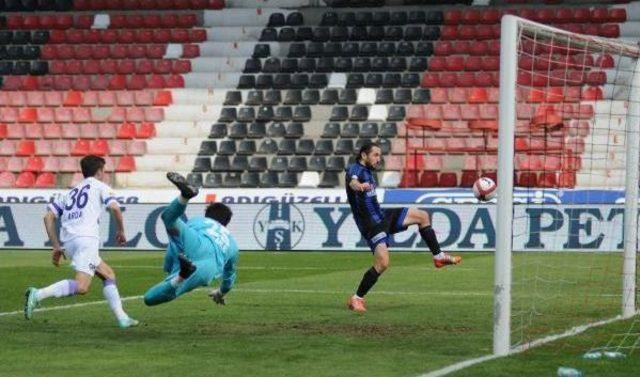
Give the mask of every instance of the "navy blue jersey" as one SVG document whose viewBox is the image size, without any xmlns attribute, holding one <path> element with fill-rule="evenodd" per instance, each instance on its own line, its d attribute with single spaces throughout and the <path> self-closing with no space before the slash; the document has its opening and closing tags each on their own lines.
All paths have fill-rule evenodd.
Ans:
<svg viewBox="0 0 640 377">
<path fill-rule="evenodd" d="M 384 214 L 378 202 L 375 190 L 377 186 L 374 173 L 367 167 L 357 162 L 350 165 L 346 168 L 346 191 L 348 199 L 354 219 L 358 227 L 362 231 L 366 231 L 370 229 L 372 225 L 378 224 L 384 221 Z M 369 183 L 371 190 L 367 191 L 354 191 L 349 184 L 354 177 L 361 183 Z"/>
</svg>

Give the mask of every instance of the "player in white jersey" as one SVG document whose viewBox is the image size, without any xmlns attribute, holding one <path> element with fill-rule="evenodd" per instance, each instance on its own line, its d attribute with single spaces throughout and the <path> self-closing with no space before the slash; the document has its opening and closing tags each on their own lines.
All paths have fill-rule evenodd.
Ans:
<svg viewBox="0 0 640 377">
<path fill-rule="evenodd" d="M 122 212 L 110 187 L 101 181 L 104 173 L 105 160 L 97 156 L 89 155 L 81 159 L 80 164 L 84 179 L 66 195 L 49 204 L 44 219 L 45 227 L 52 246 L 52 262 L 57 268 L 61 258 L 69 259 L 76 272 L 74 279 L 63 280 L 41 289 L 29 287 L 25 295 L 25 319 L 31 319 L 35 308 L 46 298 L 72 296 L 78 294 L 82 295 L 88 292 L 94 273 L 102 280 L 104 285 L 103 293 L 121 328 L 125 328 L 138 325 L 138 321 L 131 318 L 124 312 L 120 296 L 116 284 L 114 271 L 106 262 L 102 261 L 99 255 L 100 238 L 99 231 L 99 219 L 102 212 L 108 207 L 117 224 L 116 240 L 121 247 L 126 242 Z M 60 242 L 58 239 L 56 229 L 56 219 L 60 220 Z"/>
</svg>

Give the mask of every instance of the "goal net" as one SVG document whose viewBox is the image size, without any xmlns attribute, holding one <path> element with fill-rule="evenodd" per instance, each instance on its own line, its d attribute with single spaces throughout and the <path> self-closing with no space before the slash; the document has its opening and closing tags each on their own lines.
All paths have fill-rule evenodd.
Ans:
<svg viewBox="0 0 640 377">
<path fill-rule="evenodd" d="M 578 333 L 590 327 L 633 316 L 636 312 L 636 287 L 637 217 L 638 205 L 638 153 L 640 146 L 640 70 L 638 66 L 638 46 L 618 40 L 572 33 L 511 16 L 502 19 L 498 156 L 498 193 L 497 208 L 494 316 L 494 354 L 503 355 Z"/>
</svg>

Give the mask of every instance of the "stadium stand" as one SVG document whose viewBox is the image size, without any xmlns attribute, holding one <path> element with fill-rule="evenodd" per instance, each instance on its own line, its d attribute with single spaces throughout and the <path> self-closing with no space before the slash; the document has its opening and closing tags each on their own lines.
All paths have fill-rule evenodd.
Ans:
<svg viewBox="0 0 640 377">
<path fill-rule="evenodd" d="M 552 5 L 534 8 L 506 6 L 465 7 L 459 2 L 427 6 L 418 1 L 406 1 L 407 6 L 384 6 L 384 1 L 328 2 L 336 8 L 318 6 L 311 0 L 128 0 L 114 1 L 64 0 L 47 2 L 4 1 L 0 25 L 0 184 L 4 187 L 52 187 L 73 185 L 79 178 L 76 159 L 88 153 L 107 156 L 115 187 L 165 187 L 165 167 L 189 173 L 190 182 L 206 187 L 332 187 L 344 184 L 342 171 L 362 144 L 370 139 L 380 143 L 385 153 L 385 167 L 379 178 L 382 187 L 469 187 L 481 174 L 495 177 L 498 121 L 499 19 L 504 12 L 578 32 L 614 38 L 637 37 L 638 8 L 629 6 Z M 518 95 L 527 101 L 517 107 L 523 126 L 564 124 L 559 131 L 542 127 L 538 138 L 517 138 L 516 184 L 523 186 L 566 187 L 578 186 L 582 154 L 603 152 L 584 149 L 585 143 L 591 144 L 589 129 L 595 123 L 593 105 L 610 97 L 607 71 L 613 64 L 612 56 L 573 56 L 569 64 L 589 66 L 588 73 L 546 66 L 544 58 L 518 62 L 550 76 L 520 76 L 521 83 L 536 87 L 551 84 L 549 90 L 522 90 Z M 555 72 L 570 75 L 573 86 L 553 86 Z M 363 7 L 341 9 L 346 3 Z M 542 162 L 540 154 L 552 155 Z"/>
</svg>

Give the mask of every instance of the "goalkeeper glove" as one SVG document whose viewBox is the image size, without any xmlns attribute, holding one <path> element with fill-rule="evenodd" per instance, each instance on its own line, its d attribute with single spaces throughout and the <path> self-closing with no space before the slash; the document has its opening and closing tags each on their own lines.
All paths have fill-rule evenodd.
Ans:
<svg viewBox="0 0 640 377">
<path fill-rule="evenodd" d="M 221 289 L 215 289 L 209 293 L 209 297 L 217 304 L 221 305 L 225 305 L 224 294 L 219 290 Z"/>
</svg>

